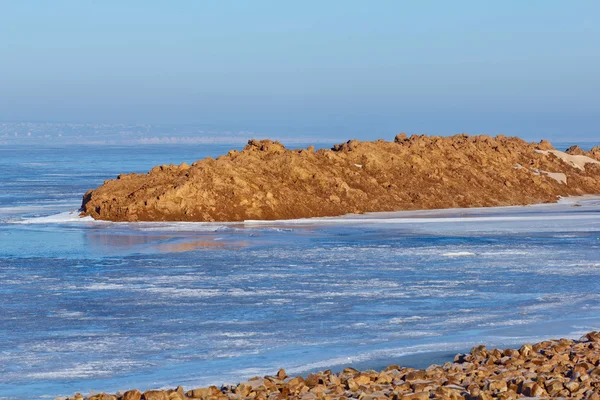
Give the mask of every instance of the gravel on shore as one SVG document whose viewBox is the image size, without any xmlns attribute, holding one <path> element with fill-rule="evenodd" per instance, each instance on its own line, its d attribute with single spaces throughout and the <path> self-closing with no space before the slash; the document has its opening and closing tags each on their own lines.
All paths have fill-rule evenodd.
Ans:
<svg viewBox="0 0 600 400">
<path fill-rule="evenodd" d="M 301 377 L 289 377 L 283 369 L 273 376 L 256 377 L 235 386 L 212 386 L 185 391 L 181 386 L 170 390 L 150 390 L 143 393 L 137 390 L 114 394 L 101 393 L 88 396 L 77 394 L 66 399 L 71 400 L 239 400 L 243 399 L 264 400 L 296 399 L 309 400 L 359 399 L 364 400 L 395 399 L 464 399 L 471 400 L 531 398 L 566 398 L 600 400 L 600 332 L 590 332 L 578 340 L 561 339 L 523 345 L 520 349 L 488 349 L 482 345 L 473 348 L 469 354 L 457 354 L 453 361 L 440 365 L 432 365 L 425 369 L 406 368 L 392 364 L 380 372 L 370 370 L 364 371 L 348 368 L 337 374 L 328 370 Z"/>
</svg>

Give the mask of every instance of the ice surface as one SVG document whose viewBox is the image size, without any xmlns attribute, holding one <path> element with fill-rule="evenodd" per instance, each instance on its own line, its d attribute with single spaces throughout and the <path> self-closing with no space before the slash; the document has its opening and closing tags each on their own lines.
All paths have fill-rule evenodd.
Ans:
<svg viewBox="0 0 600 400">
<path fill-rule="evenodd" d="M 85 180 L 105 167 L 107 178 L 120 167 L 116 158 L 104 165 L 100 156 L 84 155 L 97 169 L 83 172 L 76 168 L 82 155 L 74 152 L 68 168 L 58 169 L 52 153 L 38 155 L 27 153 L 20 159 L 31 163 L 32 173 L 43 173 L 51 180 L 36 188 L 20 186 L 16 170 L 9 176 L 0 208 L 12 209 L 0 224 L 0 397 L 37 398 L 85 392 L 183 385 L 187 387 L 233 382 L 256 375 L 274 374 L 281 366 L 291 373 L 348 366 L 377 367 L 403 360 L 406 355 L 464 351 L 475 344 L 514 346 L 551 337 L 578 337 L 585 332 L 600 328 L 600 296 L 596 287 L 600 277 L 600 199 L 592 197 L 562 199 L 559 204 L 491 209 L 443 210 L 355 215 L 336 218 L 227 224 L 171 223 L 108 223 L 80 219 L 72 207 L 92 182 Z M 151 159 L 131 166 L 133 171 L 160 161 Z"/>
<path fill-rule="evenodd" d="M 27 224 L 57 224 L 70 223 L 85 222 L 89 223 L 94 222 L 94 219 L 88 216 L 82 218 L 77 211 L 69 211 L 52 215 L 40 217 L 24 218 L 20 220 L 14 221 L 10 221 L 14 223 Z"/>
</svg>

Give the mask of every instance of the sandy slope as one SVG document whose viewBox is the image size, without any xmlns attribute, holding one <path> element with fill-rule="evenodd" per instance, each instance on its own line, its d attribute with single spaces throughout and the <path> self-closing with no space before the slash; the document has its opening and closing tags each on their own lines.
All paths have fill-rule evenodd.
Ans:
<svg viewBox="0 0 600 400">
<path fill-rule="evenodd" d="M 531 144 L 517 138 L 459 135 L 451 137 L 406 136 L 401 133 L 392 143 L 382 140 L 371 142 L 348 141 L 329 150 L 288 150 L 279 142 L 251 140 L 242 152 L 232 151 L 216 159 L 208 158 L 190 165 L 158 165 L 148 173 L 122 175 L 85 194 L 81 213 L 97 219 L 119 221 L 238 221 L 252 219 L 284 219 L 342 215 L 348 213 L 460 207 L 473 207 L 528 204 L 556 201 L 557 196 L 592 194 L 600 193 L 600 148 L 584 154 L 571 154 L 555 151 L 549 143 Z"/>
</svg>

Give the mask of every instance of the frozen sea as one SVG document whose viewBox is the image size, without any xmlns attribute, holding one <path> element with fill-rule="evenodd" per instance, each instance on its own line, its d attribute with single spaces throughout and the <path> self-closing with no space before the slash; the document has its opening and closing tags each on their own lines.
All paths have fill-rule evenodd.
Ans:
<svg viewBox="0 0 600 400">
<path fill-rule="evenodd" d="M 52 398 L 61 395 L 116 390 L 232 383 L 251 376 L 273 374 L 281 367 L 292 373 L 349 366 L 369 368 L 402 361 L 415 354 L 451 354 L 469 349 L 474 344 L 513 346 L 550 337 L 577 337 L 590 330 L 600 330 L 600 197 L 565 199 L 558 204 L 518 207 L 387 213 L 293 221 L 229 223 L 110 223 L 78 218 L 77 213 L 83 193 L 122 172 L 145 172 L 156 164 L 190 162 L 228 152 L 232 145 L 142 146 L 0 147 L 0 399 Z"/>
</svg>

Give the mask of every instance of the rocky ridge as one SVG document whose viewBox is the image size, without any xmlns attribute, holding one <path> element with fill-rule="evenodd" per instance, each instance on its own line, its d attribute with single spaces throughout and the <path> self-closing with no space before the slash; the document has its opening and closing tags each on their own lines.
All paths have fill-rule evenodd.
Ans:
<svg viewBox="0 0 600 400">
<path fill-rule="evenodd" d="M 371 370 L 362 372 L 349 367 L 337 374 L 328 370 L 302 377 L 288 377 L 285 371 L 281 369 L 275 376 L 256 377 L 234 386 L 213 386 L 185 391 L 181 386 L 170 390 L 150 390 L 143 393 L 135 389 L 114 395 L 102 393 L 84 397 L 80 393 L 66 400 L 74 400 L 196 400 L 280 400 L 285 399 L 318 400 L 350 399 L 371 400 L 433 399 L 470 400 L 533 398 L 566 398 L 596 400 L 600 398 L 600 332 L 590 332 L 577 341 L 563 339 L 523 345 L 520 349 L 488 349 L 483 345 L 475 347 L 467 354 L 457 354 L 453 361 L 441 365 L 433 365 L 423 370 L 392 365 L 379 372 Z"/>
<path fill-rule="evenodd" d="M 288 150 L 280 142 L 251 140 L 242 152 L 234 151 L 215 159 L 207 158 L 191 164 L 157 166 L 146 174 L 124 174 L 85 194 L 82 204 L 82 215 L 102 220 L 121 221 L 221 221 L 266 220 L 334 216 L 352 213 L 443 208 L 500 206 L 555 202 L 559 196 L 600 194 L 600 146 L 588 152 L 572 146 L 567 153 L 555 150 L 549 142 L 528 143 L 518 138 L 461 135 L 445 137 L 399 134 L 392 143 L 382 140 L 370 142 L 349 141 L 335 146 L 331 150 L 310 148 L 299 150 Z"/>
<path fill-rule="evenodd" d="M 600 146 L 595 147 L 588 152 L 587 152 L 582 149 L 577 145 L 576 145 L 569 147 L 565 152 L 572 155 L 580 155 L 587 156 L 600 161 Z"/>
</svg>

